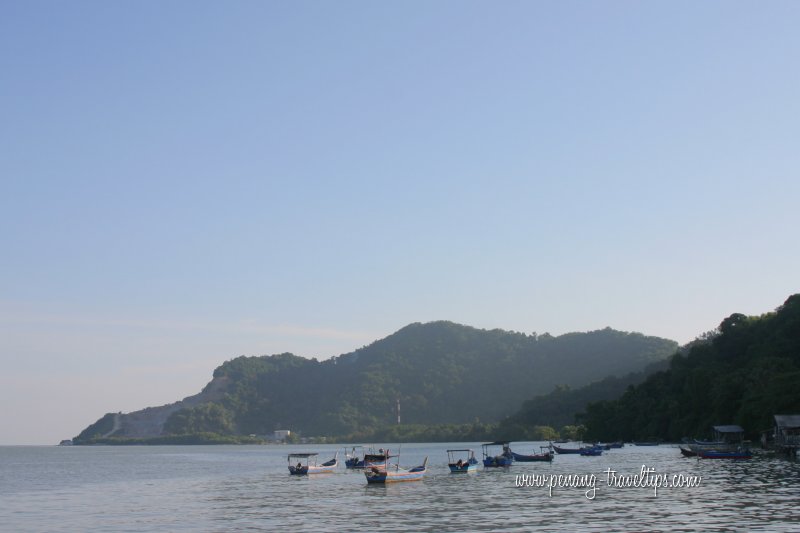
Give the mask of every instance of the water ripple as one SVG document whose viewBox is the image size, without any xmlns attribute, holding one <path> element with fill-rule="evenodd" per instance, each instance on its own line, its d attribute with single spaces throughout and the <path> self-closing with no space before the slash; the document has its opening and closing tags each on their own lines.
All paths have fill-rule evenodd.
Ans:
<svg viewBox="0 0 800 533">
<path fill-rule="evenodd" d="M 517 464 L 509 468 L 453 476 L 446 468 L 446 444 L 402 445 L 403 464 L 416 464 L 429 455 L 429 473 L 424 481 L 383 486 L 368 486 L 362 473 L 342 470 L 333 474 L 304 477 L 288 476 L 285 456 L 299 447 L 167 447 L 103 448 L 0 447 L 0 523 L 10 531 L 271 531 L 281 527 L 300 532 L 360 531 L 589 531 L 647 530 L 652 531 L 799 531 L 800 519 L 795 509 L 800 497 L 800 469 L 798 463 L 760 453 L 752 461 L 722 461 L 686 459 L 673 447 L 630 447 L 606 452 L 601 457 L 557 456 L 553 463 Z M 636 475 L 643 466 L 654 468 L 656 473 L 702 476 L 699 488 L 660 488 L 656 496 L 652 488 L 615 488 L 606 485 L 604 472 L 610 468 L 622 475 Z M 586 499 L 586 487 L 556 487 L 550 495 L 547 487 L 515 487 L 516 474 L 597 475 L 595 499 Z M 317 446 L 323 458 L 337 447 Z M 519 446 L 526 449 L 538 449 L 539 442 Z"/>
</svg>

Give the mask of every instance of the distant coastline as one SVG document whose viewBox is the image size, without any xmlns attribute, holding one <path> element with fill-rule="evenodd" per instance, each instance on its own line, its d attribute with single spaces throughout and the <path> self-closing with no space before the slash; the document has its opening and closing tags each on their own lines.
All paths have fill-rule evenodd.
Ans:
<svg viewBox="0 0 800 533">
<path fill-rule="evenodd" d="M 199 433 L 197 434 L 175 435 L 141 438 L 115 437 L 107 437 L 91 439 L 86 441 L 72 441 L 72 444 L 77 446 L 96 445 L 129 446 L 132 445 L 211 445 L 250 444 L 265 444 L 270 443 L 266 439 L 248 436 L 229 436 L 210 433 Z"/>
</svg>

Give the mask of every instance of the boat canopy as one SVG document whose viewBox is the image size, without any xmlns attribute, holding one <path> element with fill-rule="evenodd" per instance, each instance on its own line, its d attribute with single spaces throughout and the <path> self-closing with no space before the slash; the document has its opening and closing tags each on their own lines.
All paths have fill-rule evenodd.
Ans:
<svg viewBox="0 0 800 533">
<path fill-rule="evenodd" d="M 449 452 L 447 453 L 456 452 L 471 452 L 474 450 L 468 449 L 449 449 L 445 451 Z"/>
<path fill-rule="evenodd" d="M 716 426 L 712 426 L 714 430 L 720 433 L 743 433 L 744 429 L 740 426 L 736 425 L 720 425 Z"/>
<path fill-rule="evenodd" d="M 309 453 L 292 453 L 288 455 L 288 459 L 295 458 L 307 458 L 319 455 L 317 452 L 313 452 Z"/>
<path fill-rule="evenodd" d="M 391 455 L 387 453 L 383 454 L 364 454 L 364 461 L 381 461 L 390 458 L 398 457 L 398 455 Z"/>
<path fill-rule="evenodd" d="M 482 446 L 490 446 L 505 445 L 509 445 L 510 443 L 510 441 L 495 441 L 497 442 L 493 442 L 482 444 Z"/>
</svg>

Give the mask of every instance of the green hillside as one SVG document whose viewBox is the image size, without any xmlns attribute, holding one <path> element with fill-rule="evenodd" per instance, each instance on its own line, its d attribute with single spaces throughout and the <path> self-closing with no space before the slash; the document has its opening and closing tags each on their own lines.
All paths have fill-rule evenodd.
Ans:
<svg viewBox="0 0 800 533">
<path fill-rule="evenodd" d="M 672 357 L 668 370 L 652 375 L 641 384 L 628 390 L 619 399 L 592 403 L 581 418 L 587 427 L 587 438 L 600 440 L 661 438 L 674 441 L 686 436 L 704 436 L 713 424 L 737 424 L 742 426 L 750 438 L 757 438 L 760 431 L 771 427 L 773 414 L 800 413 L 800 295 L 793 295 L 774 312 L 759 316 L 731 315 L 721 323 L 717 333 L 705 342 L 695 344 L 685 355 L 679 354 Z"/>
<path fill-rule="evenodd" d="M 630 373 L 622 377 L 610 376 L 580 388 L 571 388 L 565 385 L 558 386 L 550 393 L 538 396 L 524 402 L 520 410 L 511 416 L 502 420 L 496 429 L 494 438 L 512 440 L 539 440 L 541 437 L 536 428 L 547 427 L 557 429 L 576 424 L 576 415 L 584 411 L 590 403 L 615 399 L 621 396 L 627 388 L 643 382 L 649 375 L 668 368 L 668 360 L 664 359 L 649 365 L 642 371 Z"/>
<path fill-rule="evenodd" d="M 525 400 L 552 390 L 556 384 L 577 388 L 610 375 L 624 375 L 672 355 L 678 346 L 674 341 L 608 329 L 586 333 L 571 333 L 557 337 L 530 335 L 499 330 L 487 331 L 448 322 L 413 323 L 392 335 L 353 352 L 321 362 L 289 354 L 231 359 L 216 369 L 207 390 L 216 389 L 211 401 L 204 401 L 204 392 L 181 403 L 120 416 L 120 429 L 113 438 L 210 433 L 225 435 L 269 434 L 276 428 L 286 428 L 307 436 L 363 434 L 396 423 L 398 398 L 403 423 L 421 425 L 495 422 L 516 412 Z M 152 427 L 156 422 L 146 420 L 148 411 L 163 417 L 157 434 L 137 434 L 136 427 Z M 86 442 L 98 435 L 86 430 L 76 440 Z"/>
</svg>

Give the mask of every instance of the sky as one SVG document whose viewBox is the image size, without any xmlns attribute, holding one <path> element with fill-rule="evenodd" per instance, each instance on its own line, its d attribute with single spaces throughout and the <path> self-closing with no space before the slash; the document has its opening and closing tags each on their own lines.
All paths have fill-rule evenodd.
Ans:
<svg viewBox="0 0 800 533">
<path fill-rule="evenodd" d="M 201 391 L 217 366 L 233 357 L 287 352 L 323 359 L 357 349 L 417 321 L 448 320 L 480 328 L 558 334 L 609 327 L 688 342 L 736 312 L 754 315 L 772 311 L 800 288 L 800 68 L 800 2 L 712 2 L 267 1 L 73 2 L 8 0 L 0 7 L 0 444 L 52 444 L 75 435 L 107 412 L 128 412 L 172 402 Z"/>
</svg>

